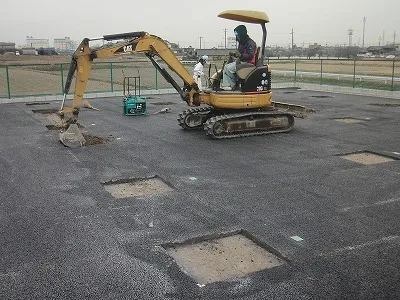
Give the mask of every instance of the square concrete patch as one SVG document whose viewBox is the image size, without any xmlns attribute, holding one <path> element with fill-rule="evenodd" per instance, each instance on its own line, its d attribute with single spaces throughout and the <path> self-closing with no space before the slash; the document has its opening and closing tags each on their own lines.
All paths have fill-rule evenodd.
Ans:
<svg viewBox="0 0 400 300">
<path fill-rule="evenodd" d="M 118 183 L 108 183 L 104 184 L 106 191 L 110 193 L 114 198 L 125 198 L 130 197 L 145 196 L 161 194 L 172 191 L 174 189 L 159 178 L 155 177 L 154 178 L 134 179 L 128 182 Z"/>
<path fill-rule="evenodd" d="M 366 165 L 378 164 L 388 162 L 394 161 L 395 159 L 385 156 L 376 154 L 369 152 L 359 152 L 361 153 L 356 153 L 344 155 L 342 155 L 343 158 L 348 160 Z"/>
<path fill-rule="evenodd" d="M 284 264 L 287 262 L 258 245 L 248 238 L 241 234 L 203 241 L 196 244 L 184 245 L 173 245 L 165 249 L 172 256 L 182 270 L 193 278 L 198 284 L 203 285 L 236 277 L 243 276 L 258 271 L 273 268 Z"/>
</svg>

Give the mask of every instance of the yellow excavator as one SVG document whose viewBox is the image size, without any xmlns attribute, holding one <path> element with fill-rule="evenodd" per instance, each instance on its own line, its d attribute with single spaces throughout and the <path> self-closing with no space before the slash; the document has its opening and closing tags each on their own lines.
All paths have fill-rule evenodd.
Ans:
<svg viewBox="0 0 400 300">
<path fill-rule="evenodd" d="M 59 113 L 63 124 L 63 129 L 60 134 L 60 141 L 66 146 L 73 147 L 83 145 L 85 140 L 78 127 L 77 121 L 92 65 L 94 59 L 129 53 L 144 53 L 160 73 L 177 91 L 181 97 L 191 108 L 186 110 L 179 114 L 178 121 L 180 126 L 187 130 L 203 128 L 207 135 L 215 139 L 231 138 L 285 132 L 290 131 L 294 124 L 294 117 L 304 118 L 308 115 L 305 107 L 301 106 L 276 102 L 272 102 L 271 79 L 271 69 L 269 65 L 264 65 L 265 50 L 267 30 L 266 25 L 269 21 L 268 16 L 263 12 L 244 10 L 230 10 L 220 13 L 218 17 L 246 23 L 260 24 L 263 32 L 262 43 L 258 48 L 255 64 L 240 63 L 237 67 L 238 90 L 226 91 L 219 88 L 223 76 L 219 71 L 210 78 L 209 90 L 200 91 L 194 79 L 162 39 L 146 32 L 136 32 L 108 35 L 95 39 L 84 39 L 73 54 L 64 90 L 64 95 Z M 124 40 L 116 44 L 92 50 L 89 46 L 89 42 L 101 39 L 108 41 Z M 165 69 L 157 62 L 156 57 L 160 58 L 174 72 L 183 80 L 183 88 L 178 84 Z M 76 72 L 76 80 L 72 107 L 65 107 L 65 101 Z M 91 107 L 89 103 L 85 106 Z"/>
</svg>

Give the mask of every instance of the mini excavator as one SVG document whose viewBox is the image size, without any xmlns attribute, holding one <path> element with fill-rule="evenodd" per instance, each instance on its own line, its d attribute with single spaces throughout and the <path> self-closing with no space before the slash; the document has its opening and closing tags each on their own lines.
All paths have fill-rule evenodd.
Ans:
<svg viewBox="0 0 400 300">
<path fill-rule="evenodd" d="M 210 79 L 209 88 L 201 92 L 193 78 L 162 39 L 146 32 L 134 32 L 110 35 L 95 39 L 84 39 L 73 54 L 64 90 L 64 95 L 59 113 L 64 128 L 60 134 L 60 141 L 66 146 L 72 147 L 85 144 L 85 140 L 80 132 L 77 124 L 79 111 L 82 105 L 84 95 L 92 65 L 94 59 L 129 53 L 144 53 L 160 73 L 177 91 L 182 99 L 191 107 L 179 114 L 178 121 L 182 128 L 188 130 L 203 128 L 206 134 L 215 139 L 221 139 L 287 132 L 293 128 L 294 122 L 294 117 L 304 118 L 308 116 L 305 107 L 272 101 L 271 80 L 271 69 L 269 65 L 264 65 L 266 38 L 266 25 L 269 21 L 268 16 L 263 12 L 244 10 L 230 10 L 220 13 L 218 17 L 241 22 L 260 24 L 262 28 L 263 34 L 261 47 L 257 48 L 256 64 L 241 63 L 237 67 L 238 90 L 230 91 L 225 91 L 220 88 L 222 77 L 222 72 L 217 72 Z M 123 42 L 93 50 L 89 46 L 89 42 L 101 39 L 108 41 L 123 40 Z M 165 69 L 157 62 L 156 57 L 160 58 L 173 71 L 183 80 L 183 88 L 178 84 Z M 76 78 L 74 95 L 71 107 L 65 107 L 65 100 L 76 72 Z M 66 115 L 70 116 L 67 120 Z"/>
</svg>

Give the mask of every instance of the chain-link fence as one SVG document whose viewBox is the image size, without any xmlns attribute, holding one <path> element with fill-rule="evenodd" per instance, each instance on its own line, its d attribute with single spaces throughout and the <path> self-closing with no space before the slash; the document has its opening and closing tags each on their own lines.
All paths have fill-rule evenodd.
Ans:
<svg viewBox="0 0 400 300">
<path fill-rule="evenodd" d="M 265 61 L 272 67 L 272 82 L 298 82 L 331 85 L 347 86 L 357 88 L 379 89 L 395 91 L 400 91 L 400 61 L 394 60 L 359 60 L 325 59 L 273 59 Z M 35 64 L 0 66 L 0 98 L 10 98 L 49 95 L 62 95 L 69 68 L 68 62 L 60 64 Z M 123 76 L 141 76 L 141 90 L 172 88 L 149 61 L 137 61 L 109 62 L 95 62 L 93 66 L 85 93 L 117 92 L 123 90 Z M 183 86 L 181 79 L 161 61 L 160 63 L 167 70 L 175 81 Z M 192 75 L 194 64 L 184 65 Z M 74 79 L 70 90 L 74 91 Z"/>
<path fill-rule="evenodd" d="M 55 95 L 62 95 L 69 68 L 69 63 L 63 63 L 61 64 L 40 64 L 12 65 L 0 67 L 0 98 L 10 98 L 34 96 Z M 119 62 L 94 62 L 85 93 L 117 92 L 123 90 L 123 80 L 124 76 L 140 76 L 141 90 L 173 88 L 150 62 L 136 61 L 123 61 Z M 161 62 L 158 63 L 165 68 L 175 81 L 183 86 L 182 79 L 165 64 Z M 194 64 L 185 65 L 190 75 L 193 72 Z M 71 85 L 70 92 L 74 90 L 75 84 L 75 80 L 73 80 Z"/>
<path fill-rule="evenodd" d="M 356 88 L 361 88 L 378 89 L 396 91 L 400 91 L 400 61 L 390 60 L 357 60 L 325 59 L 272 59 L 267 62 L 271 65 L 273 82 L 296 82 L 342 86 L 346 86 Z"/>
</svg>

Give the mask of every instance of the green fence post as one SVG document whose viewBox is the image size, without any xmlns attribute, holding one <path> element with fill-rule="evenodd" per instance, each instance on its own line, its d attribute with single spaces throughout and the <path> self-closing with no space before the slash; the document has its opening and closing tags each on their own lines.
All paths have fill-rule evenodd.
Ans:
<svg viewBox="0 0 400 300">
<path fill-rule="evenodd" d="M 353 88 L 355 88 L 355 83 L 356 69 L 356 60 L 354 60 L 353 71 Z"/>
<path fill-rule="evenodd" d="M 61 89 L 63 95 L 64 93 L 64 83 L 63 68 L 63 64 L 60 64 L 61 80 Z"/>
<path fill-rule="evenodd" d="M 320 67 L 320 85 L 322 85 L 322 80 L 323 66 L 323 61 L 324 60 L 320 59 L 321 62 Z"/>
<path fill-rule="evenodd" d="M 113 64 L 114 63 L 110 62 L 110 74 L 111 88 L 111 92 L 115 91 L 114 90 L 113 83 Z"/>
<path fill-rule="evenodd" d="M 158 89 L 158 71 L 156 67 L 155 69 L 155 87 L 157 91 Z"/>
<path fill-rule="evenodd" d="M 295 61 L 294 69 L 295 67 L 294 71 L 294 75 L 295 79 L 294 77 L 295 82 L 297 82 L 297 59 L 295 59 L 294 63 Z"/>
<path fill-rule="evenodd" d="M 7 82 L 8 96 L 9 100 L 11 97 L 10 87 L 9 76 L 9 70 L 7 65 L 6 67 L 6 76 Z"/>
<path fill-rule="evenodd" d="M 392 79 L 391 86 L 391 90 L 394 91 L 394 82 L 395 66 L 395 60 L 393 60 L 392 71 Z"/>
</svg>

